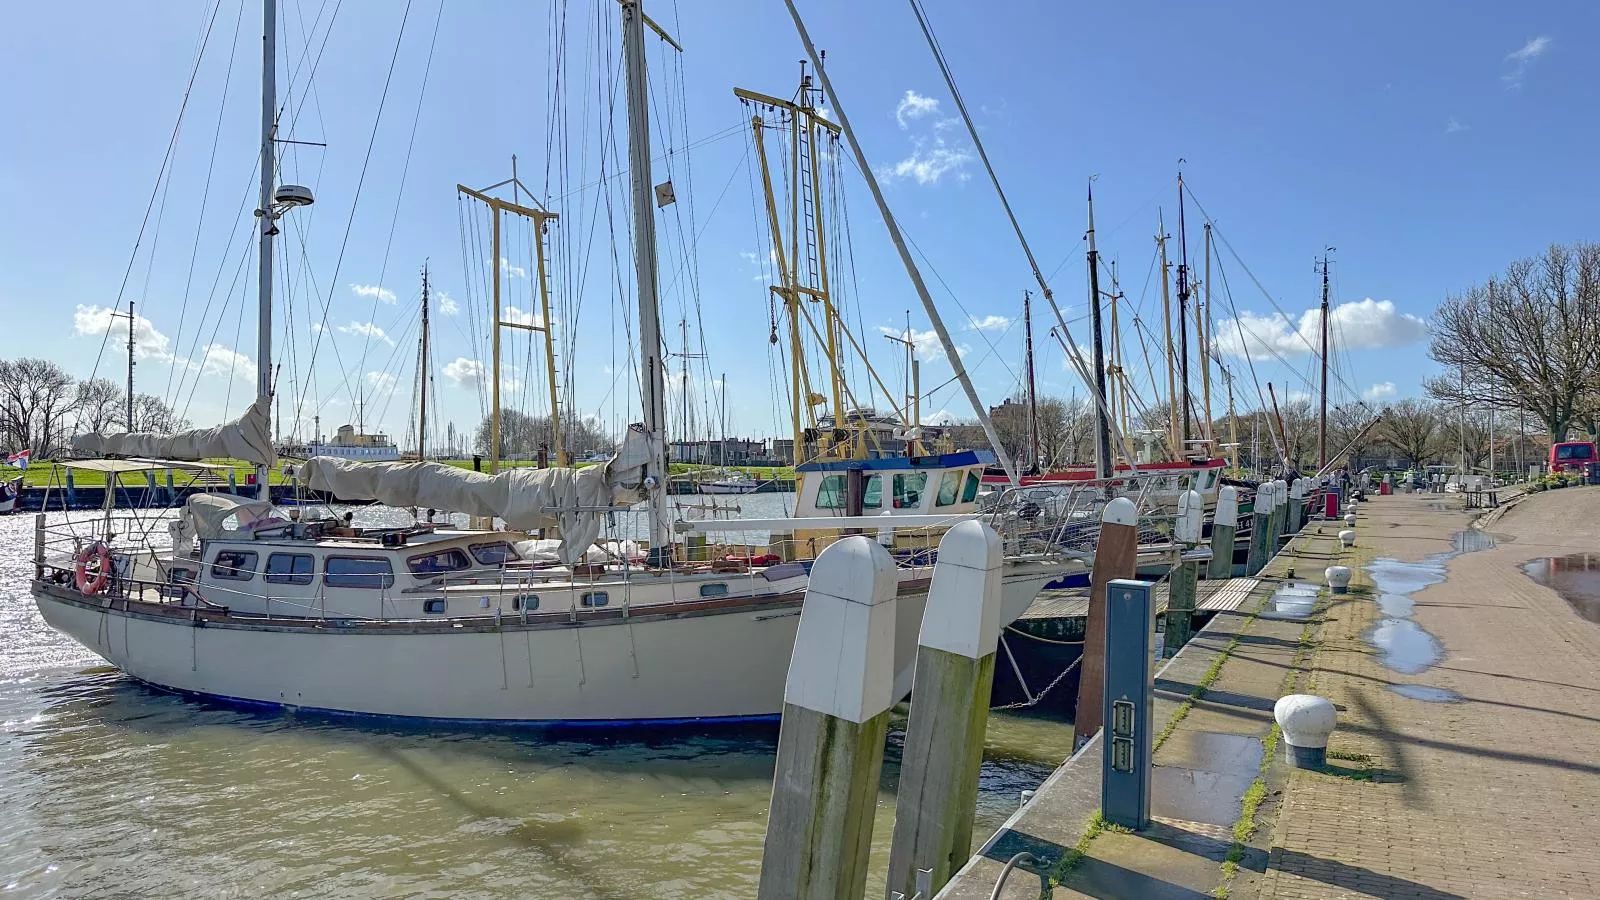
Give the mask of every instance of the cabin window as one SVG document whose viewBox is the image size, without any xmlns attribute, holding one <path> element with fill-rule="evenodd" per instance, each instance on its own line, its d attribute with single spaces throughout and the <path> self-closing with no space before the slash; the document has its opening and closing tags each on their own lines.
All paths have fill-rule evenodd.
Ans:
<svg viewBox="0 0 1600 900">
<path fill-rule="evenodd" d="M 602 591 L 595 591 L 593 592 L 587 592 L 581 595 L 580 604 L 585 607 L 602 607 L 608 605 L 609 601 L 609 597 L 608 592 Z"/>
<path fill-rule="evenodd" d="M 725 597 L 729 595 L 729 589 L 727 584 L 723 583 L 707 583 L 699 586 L 699 597 L 706 598 Z"/>
<path fill-rule="evenodd" d="M 217 579 L 249 581 L 254 578 L 258 557 L 256 551 L 241 551 L 223 550 L 218 552 L 214 558 L 211 570 L 212 577 Z"/>
<path fill-rule="evenodd" d="M 313 556 L 306 554 L 280 553 L 271 553 L 268 558 L 265 573 L 265 581 L 270 584 L 309 584 L 313 581 L 314 567 Z"/>
<path fill-rule="evenodd" d="M 928 476 L 926 472 L 907 474 L 898 474 L 894 476 L 894 508 L 909 509 L 920 507 L 925 490 Z"/>
<path fill-rule="evenodd" d="M 509 543 L 502 541 L 485 543 L 476 543 L 469 545 L 470 552 L 479 564 L 487 566 L 499 566 L 509 561 L 513 561 L 520 558 Z"/>
<path fill-rule="evenodd" d="M 817 509 L 844 509 L 846 504 L 846 483 L 845 476 L 841 474 L 829 474 L 823 476 L 820 482 L 816 503 Z"/>
<path fill-rule="evenodd" d="M 471 568 L 471 562 L 462 550 L 454 548 L 407 557 L 407 568 L 412 575 L 424 576 L 459 571 Z"/>
<path fill-rule="evenodd" d="M 936 506 L 942 507 L 954 505 L 957 501 L 961 486 L 963 472 L 958 470 L 942 473 L 936 498 Z"/>
<path fill-rule="evenodd" d="M 967 473 L 967 479 L 962 494 L 962 503 L 970 503 L 975 502 L 978 494 L 981 480 L 977 472 L 969 470 Z"/>
<path fill-rule="evenodd" d="M 324 563 L 325 586 L 370 589 L 390 588 L 394 582 L 393 571 L 389 560 L 379 557 L 328 556 Z"/>
<path fill-rule="evenodd" d="M 876 509 L 882 507 L 883 475 L 870 475 L 865 480 L 863 495 L 863 509 Z"/>
<path fill-rule="evenodd" d="M 427 614 L 442 614 L 446 612 L 447 608 L 447 599 L 430 599 L 423 602 L 423 611 Z"/>
<path fill-rule="evenodd" d="M 525 593 L 516 595 L 512 598 L 511 607 L 513 611 L 534 611 L 538 609 L 540 602 L 539 597 L 535 594 Z"/>
</svg>

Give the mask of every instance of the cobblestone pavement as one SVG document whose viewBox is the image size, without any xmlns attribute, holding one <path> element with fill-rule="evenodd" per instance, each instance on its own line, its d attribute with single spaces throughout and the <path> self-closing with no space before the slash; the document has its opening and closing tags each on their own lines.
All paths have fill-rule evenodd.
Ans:
<svg viewBox="0 0 1600 900">
<path fill-rule="evenodd" d="M 1288 898 L 1600 897 L 1600 624 L 1582 619 L 1558 594 L 1534 582 L 1521 567 L 1530 560 L 1600 549 L 1600 488 L 1577 488 L 1532 495 L 1486 524 L 1494 543 L 1451 537 L 1469 527 L 1458 498 L 1418 495 L 1375 498 L 1360 508 L 1355 585 L 1372 589 L 1374 560 L 1442 563 L 1444 579 L 1403 596 L 1358 593 L 1328 609 L 1317 652 L 1299 690 L 1329 696 L 1342 710 L 1330 747 L 1337 774 L 1292 772 L 1272 831 L 1265 873 L 1243 873 L 1231 895 Z M 1409 643 L 1417 656 L 1391 668 L 1366 637 L 1373 630 Z M 1381 563 L 1378 571 L 1404 578 L 1427 574 L 1427 570 Z M 1431 644 L 1415 627 L 1436 638 L 1443 657 L 1424 666 Z M 1326 564 L 1307 558 L 1306 569 Z"/>
</svg>

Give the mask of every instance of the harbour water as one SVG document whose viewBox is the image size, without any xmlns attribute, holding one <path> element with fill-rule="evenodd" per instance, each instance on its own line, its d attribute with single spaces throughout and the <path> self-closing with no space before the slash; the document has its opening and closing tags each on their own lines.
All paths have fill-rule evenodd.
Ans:
<svg viewBox="0 0 1600 900">
<path fill-rule="evenodd" d="M 143 687 L 43 624 L 28 592 L 33 516 L 0 517 L 0 820 L 0 891 L 10 896 L 388 896 L 632 898 L 748 897 L 754 894 L 775 756 L 776 729 L 548 732 L 405 727 L 373 721 L 313 718 L 195 702 Z M 1020 791 L 1037 787 L 1071 751 L 1071 725 L 999 713 L 990 719 L 976 832 L 980 841 L 1016 808 Z M 874 840 L 874 893 L 881 893 L 899 761 L 899 730 L 890 736 Z M 783 500 L 784 494 L 731 498 L 748 507 Z M 780 514 L 749 507 L 745 515 Z"/>
</svg>

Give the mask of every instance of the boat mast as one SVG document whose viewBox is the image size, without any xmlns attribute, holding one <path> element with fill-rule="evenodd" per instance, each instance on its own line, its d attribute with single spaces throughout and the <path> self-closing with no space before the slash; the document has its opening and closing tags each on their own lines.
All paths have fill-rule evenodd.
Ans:
<svg viewBox="0 0 1600 900">
<path fill-rule="evenodd" d="M 1179 354 L 1179 368 L 1181 392 L 1179 445 L 1176 449 L 1177 458 L 1183 458 L 1191 432 L 1191 417 L 1189 399 L 1188 303 L 1190 291 L 1187 258 L 1183 176 L 1180 169 L 1178 176 L 1180 259 L 1177 271 Z"/>
<path fill-rule="evenodd" d="M 1321 264 L 1322 288 L 1320 309 L 1321 315 L 1320 338 L 1321 375 L 1319 404 L 1318 459 L 1319 470 L 1325 469 L 1328 463 L 1327 452 L 1327 407 L 1329 332 L 1329 296 L 1328 251 L 1335 249 L 1329 246 L 1325 251 Z"/>
<path fill-rule="evenodd" d="M 1037 402 L 1033 338 L 1031 322 L 1031 291 L 1024 290 L 1024 318 L 1026 383 L 1028 410 L 1028 439 L 1031 467 L 1036 470 L 1041 470 L 1037 413 Z"/>
<path fill-rule="evenodd" d="M 276 61 L 276 0 L 262 0 L 263 32 L 260 161 L 259 169 L 261 174 L 258 214 L 260 222 L 258 260 L 258 342 L 257 355 L 258 381 L 256 399 L 258 403 L 271 397 L 272 390 L 272 364 L 273 237 L 278 230 L 272 211 L 274 182 L 276 177 L 274 138 L 276 103 L 275 67 Z M 267 465 L 258 463 L 256 470 L 258 500 L 270 500 Z M 134 323 L 130 320 L 130 335 Z"/>
<path fill-rule="evenodd" d="M 642 421 L 647 439 L 659 442 L 664 440 L 665 409 L 664 404 L 665 384 L 661 346 L 657 289 L 657 247 L 652 205 L 653 188 L 649 138 L 649 104 L 644 37 L 645 17 L 639 0 L 621 0 L 624 54 L 626 68 L 629 135 L 629 163 L 634 221 L 634 249 L 640 345 Z M 665 514 L 668 474 L 663 443 L 655 448 L 659 454 L 646 469 L 645 483 L 648 491 L 649 537 L 653 562 L 664 563 L 673 537 Z"/>
<path fill-rule="evenodd" d="M 427 390 L 430 371 L 429 360 L 429 290 L 428 269 L 425 261 L 422 277 L 421 330 L 419 357 L 419 375 L 420 379 L 418 421 L 418 460 L 426 460 L 427 406 Z"/>
<path fill-rule="evenodd" d="M 1101 301 L 1098 278 L 1098 255 L 1095 239 L 1091 178 L 1087 196 L 1088 226 L 1086 234 L 1089 299 L 1091 320 L 1094 379 L 1092 387 L 1096 396 L 1096 456 L 1095 456 L 1097 478 L 1110 478 L 1113 468 L 1111 453 L 1110 425 L 1106 394 L 1106 369 L 1102 322 Z"/>
<path fill-rule="evenodd" d="M 1203 287 L 1203 312 L 1197 313 L 1197 327 L 1200 350 L 1204 412 L 1203 435 L 1206 439 L 1214 441 L 1210 367 L 1212 350 L 1211 346 L 1213 322 L 1211 291 L 1212 225 L 1207 221 L 1204 226 L 1204 241 L 1205 259 Z"/>
<path fill-rule="evenodd" d="M 1181 452 L 1178 442 L 1177 406 L 1178 402 L 1173 359 L 1171 303 L 1168 274 L 1170 267 L 1166 251 L 1166 243 L 1170 236 L 1165 231 L 1164 222 L 1158 211 L 1158 234 L 1155 239 L 1159 247 L 1160 259 L 1162 301 L 1168 390 L 1168 428 L 1167 435 L 1170 451 L 1175 459 Z"/>
<path fill-rule="evenodd" d="M 135 355 L 135 337 L 136 319 L 134 313 L 134 302 L 130 299 L 127 312 L 123 313 L 113 310 L 108 315 L 113 318 L 127 318 L 129 322 L 129 333 L 127 343 L 127 366 L 125 407 L 126 429 L 129 433 L 135 432 L 134 411 L 134 377 Z"/>
</svg>

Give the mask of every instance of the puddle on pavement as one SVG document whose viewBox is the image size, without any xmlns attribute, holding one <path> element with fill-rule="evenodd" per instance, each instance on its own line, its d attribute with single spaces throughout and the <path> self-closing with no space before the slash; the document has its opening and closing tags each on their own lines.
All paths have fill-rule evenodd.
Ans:
<svg viewBox="0 0 1600 900">
<path fill-rule="evenodd" d="M 1377 591 L 1379 608 L 1384 618 L 1367 630 L 1363 638 L 1379 651 L 1382 664 L 1393 671 L 1415 675 L 1444 659 L 1444 649 L 1440 641 L 1410 618 L 1415 610 L 1414 593 L 1447 580 L 1447 562 L 1458 555 L 1494 548 L 1498 544 L 1493 536 L 1477 529 L 1454 533 L 1451 540 L 1452 550 L 1432 555 L 1418 562 L 1404 562 L 1390 558 L 1377 559 L 1366 567 Z M 1397 685 L 1392 688 L 1404 696 L 1431 702 L 1449 702 L 1460 697 L 1447 690 L 1419 685 Z M 1600 554 L 1595 557 L 1596 568 L 1600 570 Z M 1600 600 L 1596 600 L 1596 614 L 1600 616 Z"/>
<path fill-rule="evenodd" d="M 1262 613 L 1269 618 L 1302 618 L 1310 616 L 1314 610 L 1318 595 L 1319 589 L 1316 585 L 1300 582 L 1296 582 L 1279 588 L 1271 597 L 1271 609 Z"/>
<path fill-rule="evenodd" d="M 1524 564 L 1523 571 L 1535 581 L 1556 591 L 1579 616 L 1591 622 L 1600 623 L 1600 553 L 1579 553 L 1565 556 L 1537 559 Z"/>
<path fill-rule="evenodd" d="M 1409 698 L 1434 703 L 1446 703 L 1461 702 L 1465 699 L 1455 692 L 1448 689 L 1425 685 L 1409 684 L 1393 684 L 1389 686 L 1392 691 Z"/>
<path fill-rule="evenodd" d="M 1152 767 L 1151 796 L 1152 814 L 1164 817 L 1227 827 L 1238 819 L 1242 797 L 1259 772 L 1264 749 L 1261 741 L 1253 736 L 1218 732 L 1189 732 L 1179 728 L 1162 748 L 1163 762 Z"/>
</svg>

